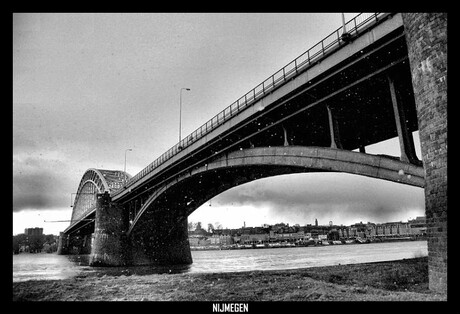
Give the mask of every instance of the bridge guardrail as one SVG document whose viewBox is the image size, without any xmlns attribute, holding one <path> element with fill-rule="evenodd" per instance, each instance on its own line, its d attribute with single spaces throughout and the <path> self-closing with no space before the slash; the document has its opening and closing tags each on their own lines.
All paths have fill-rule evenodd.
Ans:
<svg viewBox="0 0 460 314">
<path fill-rule="evenodd" d="M 268 93 L 279 87 L 323 58 L 337 48 L 345 44 L 346 40 L 342 37 L 343 33 L 343 27 L 339 27 L 319 42 L 306 51 L 251 90 L 216 115 L 168 150 L 133 177 L 128 180 L 124 186 L 127 188 L 142 178 L 185 148 L 206 135 L 231 118 L 244 110 L 262 98 Z M 345 28 L 350 37 L 354 37 L 387 15 L 386 13 L 360 13 L 345 24 Z M 122 188 L 112 193 L 115 195 L 122 191 Z"/>
</svg>

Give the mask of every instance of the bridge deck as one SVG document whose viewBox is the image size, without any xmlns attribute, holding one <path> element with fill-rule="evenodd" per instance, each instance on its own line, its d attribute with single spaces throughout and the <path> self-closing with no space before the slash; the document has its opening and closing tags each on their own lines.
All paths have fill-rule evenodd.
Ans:
<svg viewBox="0 0 460 314">
<path fill-rule="evenodd" d="M 121 199 L 135 189 L 172 166 L 177 164 L 196 153 L 211 142 L 219 140 L 222 135 L 246 121 L 265 111 L 275 102 L 291 94 L 306 84 L 319 77 L 338 64 L 343 63 L 346 59 L 374 43 L 389 33 L 402 26 L 402 20 L 400 14 L 395 15 L 379 13 L 367 15 L 359 15 L 347 23 L 347 28 L 353 40 L 352 44 L 341 39 L 342 28 L 337 29 L 324 39 L 250 91 L 170 149 L 128 181 L 124 187 L 113 192 L 112 196 L 114 200 Z"/>
</svg>

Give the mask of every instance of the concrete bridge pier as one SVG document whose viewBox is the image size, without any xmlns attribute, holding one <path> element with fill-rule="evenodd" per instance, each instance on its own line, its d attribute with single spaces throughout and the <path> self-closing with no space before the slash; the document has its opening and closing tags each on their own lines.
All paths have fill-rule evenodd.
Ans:
<svg viewBox="0 0 460 314">
<path fill-rule="evenodd" d="M 83 235 L 78 233 L 68 234 L 61 232 L 59 237 L 58 244 L 57 254 L 60 255 L 85 254 L 89 254 L 91 250 L 91 234 Z"/>
<path fill-rule="evenodd" d="M 188 238 L 187 217 L 178 210 L 161 209 L 154 212 L 146 213 L 143 219 L 142 227 L 136 229 L 129 237 L 132 252 L 130 264 L 135 265 L 155 265 L 159 266 L 172 265 L 187 265 L 192 263 L 192 258 Z"/>
<path fill-rule="evenodd" d="M 90 262 L 90 266 L 119 266 L 128 264 L 130 251 L 126 245 L 126 241 L 127 219 L 122 207 L 112 202 L 109 193 L 105 192 L 104 194 L 97 194 L 95 228 L 93 244 L 91 249 Z"/>
<path fill-rule="evenodd" d="M 447 13 L 402 13 L 410 64 L 412 81 L 416 105 L 423 163 L 425 171 L 425 207 L 427 223 L 429 274 L 429 288 L 434 291 L 441 292 L 447 292 Z"/>
<path fill-rule="evenodd" d="M 58 255 L 66 255 L 69 253 L 68 246 L 68 235 L 64 234 L 64 232 L 60 232 L 59 236 L 57 252 Z"/>
</svg>

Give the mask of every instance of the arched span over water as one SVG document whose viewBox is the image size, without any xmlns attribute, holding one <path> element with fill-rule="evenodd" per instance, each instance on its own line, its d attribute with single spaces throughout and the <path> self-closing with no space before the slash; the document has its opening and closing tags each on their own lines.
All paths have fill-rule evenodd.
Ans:
<svg viewBox="0 0 460 314">
<path fill-rule="evenodd" d="M 404 162 L 394 158 L 383 155 L 373 155 L 331 148 L 317 147 L 286 146 L 284 147 L 269 147 L 240 150 L 226 154 L 192 170 L 185 172 L 156 189 L 150 196 L 139 211 L 129 229 L 128 234 L 132 231 L 145 212 L 158 209 L 176 210 L 182 212 L 181 216 L 186 217 L 204 203 L 213 197 L 235 186 L 262 178 L 284 174 L 308 172 L 341 172 L 371 177 L 424 188 L 425 183 L 423 167 Z"/>
</svg>

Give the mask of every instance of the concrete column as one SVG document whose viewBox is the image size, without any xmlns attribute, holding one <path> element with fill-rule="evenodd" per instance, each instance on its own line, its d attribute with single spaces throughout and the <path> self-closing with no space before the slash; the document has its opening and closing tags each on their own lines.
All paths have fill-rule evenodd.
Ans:
<svg viewBox="0 0 460 314">
<path fill-rule="evenodd" d="M 400 160 L 406 162 L 417 164 L 418 160 L 416 156 L 414 143 L 412 135 L 408 130 L 405 115 L 404 110 L 402 105 L 398 99 L 395 88 L 394 84 L 394 80 L 390 73 L 387 78 L 389 85 L 395 120 L 399 140 L 401 155 Z"/>
<path fill-rule="evenodd" d="M 341 149 L 343 148 L 340 140 L 338 124 L 336 117 L 333 115 L 332 111 L 329 106 L 326 106 L 328 114 L 328 118 L 330 131 L 331 143 L 331 148 L 337 148 Z"/>
<path fill-rule="evenodd" d="M 439 292 L 447 292 L 447 13 L 403 13 L 402 16 L 404 25 L 416 105 L 423 163 L 425 171 L 426 184 L 425 189 L 425 207 L 427 224 L 429 273 L 429 289 Z"/>
<path fill-rule="evenodd" d="M 284 146 L 289 146 L 288 138 L 287 133 L 287 131 L 285 127 L 283 126 L 285 125 L 282 125 L 284 137 Z"/>
<path fill-rule="evenodd" d="M 125 265 L 129 257 L 129 250 L 126 246 L 126 241 L 125 234 L 127 227 L 127 221 L 123 212 L 123 208 L 111 202 L 110 196 L 107 191 L 103 194 L 97 194 L 96 214 L 94 238 L 90 258 L 90 265 L 95 266 L 118 266 Z"/>
</svg>

